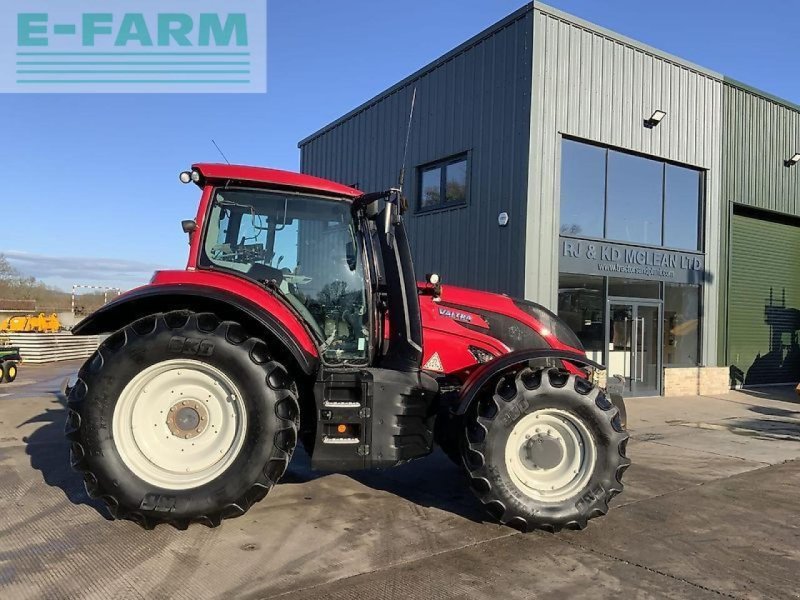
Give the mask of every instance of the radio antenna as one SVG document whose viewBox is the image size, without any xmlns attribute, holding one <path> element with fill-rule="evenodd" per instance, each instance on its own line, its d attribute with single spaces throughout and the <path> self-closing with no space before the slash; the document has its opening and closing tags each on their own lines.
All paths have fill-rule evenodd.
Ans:
<svg viewBox="0 0 800 600">
<path fill-rule="evenodd" d="M 417 91 L 416 86 L 413 91 L 406 135 L 401 168 L 399 176 L 399 183 L 398 187 L 402 196 L 403 189 L 404 185 L 406 162 L 409 143 L 412 126 Z"/>
<path fill-rule="evenodd" d="M 225 161 L 228 165 L 232 164 L 230 162 L 222 151 L 219 146 L 213 138 L 210 140 Z"/>
</svg>

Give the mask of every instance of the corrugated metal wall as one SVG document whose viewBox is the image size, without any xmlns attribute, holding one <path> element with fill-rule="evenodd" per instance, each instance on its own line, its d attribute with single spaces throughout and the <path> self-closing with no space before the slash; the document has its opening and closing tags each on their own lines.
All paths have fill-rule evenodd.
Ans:
<svg viewBox="0 0 800 600">
<path fill-rule="evenodd" d="M 704 327 L 703 356 L 705 364 L 716 364 L 716 334 L 714 330 L 718 317 L 718 279 L 720 219 L 719 199 L 720 187 L 722 86 L 721 76 L 670 58 L 556 10 L 536 4 L 534 16 L 533 100 L 531 134 L 525 296 L 554 308 L 557 295 L 561 133 L 708 169 L 706 209 L 706 265 L 713 277 L 704 290 L 704 318 L 709 327 Z M 642 122 L 657 109 L 666 110 L 667 116 L 657 128 L 645 129 Z"/>
<path fill-rule="evenodd" d="M 725 81 L 723 95 L 723 110 L 724 126 L 723 133 L 721 206 L 722 252 L 723 259 L 720 270 L 720 277 L 727 282 L 728 270 L 729 225 L 734 204 L 787 214 L 800 216 L 800 166 L 786 168 L 783 162 L 800 150 L 800 108 L 795 108 L 755 90 L 751 90 L 737 82 Z M 722 349 L 728 348 L 728 362 L 733 362 L 735 357 L 731 356 L 727 338 L 729 322 L 727 313 L 728 295 L 737 291 L 723 285 L 720 290 L 721 311 L 719 333 L 720 361 L 724 363 L 725 353 Z"/>
<path fill-rule="evenodd" d="M 784 161 L 800 150 L 800 111 L 734 84 L 726 82 L 724 88 L 723 185 L 722 190 L 723 198 L 727 201 L 772 211 L 800 216 L 800 168 L 785 168 Z"/>
<path fill-rule="evenodd" d="M 407 218 L 417 274 L 435 271 L 441 274 L 444 282 L 519 295 L 524 292 L 524 260 L 530 115 L 532 15 L 529 5 L 363 106 L 300 143 L 302 171 L 374 191 L 397 185 L 412 89 L 417 88 L 417 108 L 409 147 L 406 190 L 414 212 L 418 195 L 417 166 L 468 151 L 470 158 L 468 207 L 425 214 L 411 214 Z M 498 227 L 498 213 L 507 211 L 511 218 L 507 227 Z"/>
</svg>

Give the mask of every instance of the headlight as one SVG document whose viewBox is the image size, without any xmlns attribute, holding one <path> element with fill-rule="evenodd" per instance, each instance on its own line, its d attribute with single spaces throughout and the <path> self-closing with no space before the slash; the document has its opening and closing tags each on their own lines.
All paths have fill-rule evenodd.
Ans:
<svg viewBox="0 0 800 600">
<path fill-rule="evenodd" d="M 469 346 L 468 349 L 471 354 L 475 360 L 479 363 L 485 363 L 489 362 L 496 357 L 488 351 L 478 347 L 474 346 Z"/>
</svg>

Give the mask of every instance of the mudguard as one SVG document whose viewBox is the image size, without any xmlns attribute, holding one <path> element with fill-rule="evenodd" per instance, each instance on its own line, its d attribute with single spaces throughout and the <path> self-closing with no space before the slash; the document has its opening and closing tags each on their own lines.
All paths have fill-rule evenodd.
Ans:
<svg viewBox="0 0 800 600">
<path fill-rule="evenodd" d="M 547 348 L 541 349 L 523 350 L 509 353 L 482 365 L 472 373 L 461 388 L 459 405 L 454 414 L 458 416 L 463 416 L 486 383 L 498 373 L 506 370 L 516 365 L 533 360 L 542 359 L 555 359 L 566 360 L 573 363 L 585 366 L 589 366 L 599 370 L 606 370 L 603 366 L 589 359 L 584 355 L 557 349 Z"/>
<path fill-rule="evenodd" d="M 246 327 L 262 327 L 288 349 L 304 373 L 309 374 L 315 373 L 319 366 L 319 356 L 312 336 L 294 313 L 266 291 L 248 283 L 243 282 L 253 289 L 246 296 L 233 289 L 217 285 L 186 283 L 156 283 L 135 289 L 110 302 L 77 324 L 72 331 L 74 335 L 90 335 L 113 332 L 140 318 L 154 313 L 185 309 L 201 312 L 213 312 L 223 319 L 236 320 Z"/>
</svg>

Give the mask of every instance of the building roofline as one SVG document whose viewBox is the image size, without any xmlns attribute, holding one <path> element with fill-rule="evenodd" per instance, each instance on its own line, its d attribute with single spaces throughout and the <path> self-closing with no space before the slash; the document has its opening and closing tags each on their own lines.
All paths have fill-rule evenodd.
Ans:
<svg viewBox="0 0 800 600">
<path fill-rule="evenodd" d="M 780 105 L 783 107 L 788 108 L 797 112 L 800 112 L 800 104 L 797 104 L 742 82 L 730 77 L 725 76 L 722 81 L 727 85 L 734 87 L 751 94 L 758 96 L 763 99 Z"/>
<path fill-rule="evenodd" d="M 588 30 L 602 35 L 631 47 L 686 68 L 719 80 L 724 79 L 722 74 L 639 41 L 576 16 L 535 0 L 534 5 L 535 10 L 573 24 Z"/>
<path fill-rule="evenodd" d="M 532 11 L 535 3 L 529 2 L 506 17 L 490 26 L 437 59 L 431 62 L 382 92 L 301 140 L 298 144 L 299 149 L 305 145 L 384 99 L 436 69 L 464 52 L 520 19 Z"/>
<path fill-rule="evenodd" d="M 596 32 L 635 48 L 671 62 L 717 79 L 724 83 L 796 111 L 800 111 L 800 105 L 725 75 L 671 54 L 621 34 L 580 18 L 538 1 L 534 1 L 534 9 L 560 19 L 577 25 L 591 31 Z"/>
<path fill-rule="evenodd" d="M 357 107 L 301 140 L 298 144 L 300 148 L 352 118 L 441 66 L 455 57 L 507 27 L 531 12 L 537 11 L 603 36 L 677 65 L 707 76 L 800 113 L 800 105 L 769 93 L 712 70 L 659 49 L 536 0 L 525 5 L 448 52 Z"/>
</svg>

